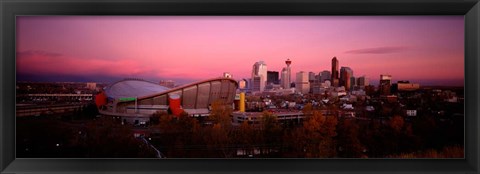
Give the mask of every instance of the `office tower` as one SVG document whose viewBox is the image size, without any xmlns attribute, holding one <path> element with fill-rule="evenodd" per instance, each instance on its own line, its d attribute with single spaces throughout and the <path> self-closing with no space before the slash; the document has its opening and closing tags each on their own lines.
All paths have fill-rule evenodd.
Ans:
<svg viewBox="0 0 480 174">
<path fill-rule="evenodd" d="M 334 87 L 338 87 L 339 85 L 339 62 L 336 57 L 333 57 L 332 61 L 332 65 L 331 78 L 330 78 L 332 82 L 332 84 Z"/>
<path fill-rule="evenodd" d="M 346 88 L 346 82 L 349 81 L 350 81 L 350 77 L 353 77 L 353 70 L 349 67 L 341 67 L 340 72 L 340 77 L 339 84 L 340 82 L 339 86 L 345 86 Z M 346 74 L 350 75 L 347 77 L 344 75 Z"/>
<path fill-rule="evenodd" d="M 364 76 L 360 76 L 362 77 L 358 77 L 357 80 L 357 86 L 364 87 L 364 86 L 368 86 L 369 84 L 369 79 Z"/>
<path fill-rule="evenodd" d="M 267 66 L 263 61 L 259 61 L 254 64 L 252 70 L 252 87 L 253 85 L 252 91 L 258 91 L 263 92 L 264 88 L 265 89 L 267 78 Z M 259 80 L 255 80 L 258 76 Z"/>
<path fill-rule="evenodd" d="M 291 69 L 290 64 L 291 66 L 292 61 L 289 60 L 291 59 L 287 59 L 285 62 L 287 66 L 282 69 L 281 75 L 281 79 L 282 87 L 285 89 L 290 89 L 291 87 Z"/>
<path fill-rule="evenodd" d="M 381 95 L 390 95 L 391 83 L 392 76 L 390 75 L 380 75 L 380 78 L 379 91 Z"/>
<path fill-rule="evenodd" d="M 261 90 L 261 86 L 262 82 L 261 84 L 262 78 L 259 76 L 255 76 L 253 77 L 252 78 L 252 83 L 251 90 L 254 91 L 264 91 L 262 90 Z"/>
<path fill-rule="evenodd" d="M 355 89 L 353 88 L 357 86 L 356 82 L 356 78 L 354 77 L 350 77 L 350 90 L 351 90 Z"/>
<path fill-rule="evenodd" d="M 308 74 L 309 76 L 309 80 L 307 80 L 311 83 L 312 83 L 317 80 L 315 78 L 315 73 L 313 72 L 309 72 Z"/>
<path fill-rule="evenodd" d="M 295 87 L 297 91 L 303 94 L 305 94 L 309 93 L 310 89 L 310 84 L 308 80 L 309 80 L 309 74 L 306 72 L 301 71 L 296 74 L 296 80 Z"/>
<path fill-rule="evenodd" d="M 279 72 L 277 71 L 267 71 L 267 84 L 279 84 Z"/>
<path fill-rule="evenodd" d="M 331 74 L 329 71 L 325 70 L 319 73 L 319 75 L 320 79 L 319 79 L 321 83 L 325 82 L 326 80 L 330 80 Z"/>
<path fill-rule="evenodd" d="M 346 91 L 349 91 L 351 87 L 350 74 L 348 71 L 341 71 L 341 78 L 342 76 L 341 81 L 342 85 L 340 86 L 344 86 Z M 342 68 L 343 70 L 343 67 Z"/>
</svg>

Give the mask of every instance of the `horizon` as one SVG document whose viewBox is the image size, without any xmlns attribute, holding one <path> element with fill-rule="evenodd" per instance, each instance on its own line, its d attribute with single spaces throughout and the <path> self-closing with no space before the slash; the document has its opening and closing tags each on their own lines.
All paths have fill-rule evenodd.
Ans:
<svg viewBox="0 0 480 174">
<path fill-rule="evenodd" d="M 181 84 L 222 76 L 222 72 L 230 72 L 235 80 L 248 79 L 250 75 L 252 66 L 256 61 L 265 61 L 268 71 L 280 72 L 286 59 L 292 60 L 292 81 L 298 71 L 318 73 L 325 70 L 331 71 L 331 59 L 336 56 L 339 61 L 339 67 L 346 66 L 352 69 L 355 77 L 365 76 L 370 79 L 370 84 L 378 84 L 380 74 L 392 74 L 392 82 L 405 80 L 425 86 L 464 86 L 464 16 L 317 16 L 281 17 L 265 16 L 245 17 L 223 16 L 218 17 L 168 16 L 157 17 L 151 16 L 120 17 L 116 16 L 22 16 L 17 18 L 17 81 L 43 81 L 47 82 L 60 81 L 109 83 L 126 78 L 140 78 L 155 82 L 162 80 L 172 80 Z"/>
</svg>

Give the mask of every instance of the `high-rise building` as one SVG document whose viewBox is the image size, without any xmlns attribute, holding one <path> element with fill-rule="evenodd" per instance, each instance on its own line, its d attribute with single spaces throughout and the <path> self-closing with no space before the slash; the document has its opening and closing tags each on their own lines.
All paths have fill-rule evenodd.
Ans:
<svg viewBox="0 0 480 174">
<path fill-rule="evenodd" d="M 291 87 L 291 69 L 290 64 L 291 66 L 292 61 L 289 60 L 291 59 L 287 59 L 285 62 L 287 66 L 282 69 L 281 76 L 281 84 L 284 89 L 290 89 Z"/>
<path fill-rule="evenodd" d="M 350 81 L 350 78 L 353 77 L 353 70 L 349 67 L 341 67 L 340 72 L 340 77 L 339 84 L 340 82 L 339 86 L 346 86 L 346 82 Z M 347 77 L 344 75 L 346 74 L 350 75 Z"/>
<path fill-rule="evenodd" d="M 282 88 L 287 89 L 291 88 L 290 87 L 290 85 L 288 79 L 288 70 L 285 68 L 283 68 L 281 72 L 281 84 Z"/>
<path fill-rule="evenodd" d="M 279 84 L 279 72 L 277 71 L 267 71 L 267 84 Z"/>
<path fill-rule="evenodd" d="M 364 87 L 369 85 L 369 79 L 364 76 L 360 76 L 362 77 L 358 77 L 357 80 L 357 86 Z"/>
<path fill-rule="evenodd" d="M 265 88 L 267 80 L 267 66 L 263 61 L 259 61 L 254 64 L 252 70 L 252 87 L 253 85 L 252 91 L 258 91 L 263 92 L 263 91 Z M 254 79 L 258 76 L 259 80 Z"/>
<path fill-rule="evenodd" d="M 339 85 L 339 62 L 336 57 L 333 57 L 332 61 L 332 65 L 331 78 L 330 78 L 332 82 L 332 84 L 334 87 L 338 87 Z"/>
<path fill-rule="evenodd" d="M 303 93 L 301 94 L 305 94 L 309 93 L 310 89 L 310 84 L 308 80 L 309 80 L 309 74 L 306 72 L 301 71 L 296 74 L 296 80 L 295 87 L 297 91 Z"/>
<path fill-rule="evenodd" d="M 391 87 L 391 82 L 392 76 L 390 75 L 380 75 L 380 78 L 379 91 L 381 95 L 390 95 Z"/>
<path fill-rule="evenodd" d="M 351 77 L 349 72 L 347 71 L 341 71 L 341 78 L 342 76 L 341 81 L 342 85 L 340 85 L 345 87 L 345 90 L 349 91 L 351 87 L 351 83 L 350 78 Z M 343 70 L 343 67 L 342 68 Z"/>
<path fill-rule="evenodd" d="M 351 90 L 355 89 L 353 88 L 357 86 L 356 82 L 356 78 L 352 76 L 351 78 L 350 76 L 350 90 Z"/>
<path fill-rule="evenodd" d="M 264 91 L 262 90 L 261 89 L 261 84 L 262 78 L 259 76 L 255 76 L 253 77 L 252 78 L 252 83 L 251 90 L 254 91 Z"/>
<path fill-rule="evenodd" d="M 316 81 L 315 74 L 314 72 L 309 72 L 309 82 L 312 83 Z"/>
<path fill-rule="evenodd" d="M 326 80 L 330 80 L 331 76 L 331 73 L 329 71 L 325 70 L 319 73 L 319 75 L 320 79 L 318 80 L 322 83 L 326 81 Z"/>
</svg>

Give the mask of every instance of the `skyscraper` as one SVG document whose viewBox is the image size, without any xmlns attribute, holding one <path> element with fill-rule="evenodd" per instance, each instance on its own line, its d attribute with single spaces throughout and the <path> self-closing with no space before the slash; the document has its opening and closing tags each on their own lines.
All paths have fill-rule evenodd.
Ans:
<svg viewBox="0 0 480 174">
<path fill-rule="evenodd" d="M 337 87 L 339 86 L 339 62 L 336 57 L 333 57 L 332 61 L 332 65 L 331 78 L 330 78 L 332 82 L 332 86 Z"/>
<path fill-rule="evenodd" d="M 291 62 L 288 58 L 285 62 L 287 66 L 282 69 L 281 76 L 281 83 L 283 88 L 286 89 L 290 89 L 291 81 L 291 70 L 290 66 L 292 62 Z"/>
<path fill-rule="evenodd" d="M 350 90 L 351 90 L 355 89 L 353 88 L 357 86 L 356 82 L 356 78 L 352 76 L 351 78 L 350 76 Z"/>
<path fill-rule="evenodd" d="M 311 83 L 312 83 L 317 80 L 315 78 L 315 73 L 313 72 L 309 72 L 308 74 L 309 76 L 309 80 L 307 80 Z"/>
<path fill-rule="evenodd" d="M 341 85 L 345 87 L 345 90 L 349 91 L 351 87 L 350 74 L 348 71 L 341 71 L 341 83 L 342 83 Z M 343 70 L 343 67 L 342 68 Z"/>
<path fill-rule="evenodd" d="M 310 75 L 306 72 L 301 71 L 296 74 L 296 80 L 295 87 L 297 91 L 303 93 L 301 94 L 305 94 L 309 93 L 310 89 L 309 76 Z"/>
<path fill-rule="evenodd" d="M 346 85 L 347 82 L 351 83 L 350 82 L 350 78 L 353 77 L 353 70 L 349 67 L 341 67 L 340 72 L 340 78 L 339 83 L 340 81 L 339 85 L 342 86 L 348 87 Z M 348 74 L 348 77 L 345 75 Z"/>
<path fill-rule="evenodd" d="M 326 81 L 326 80 L 330 80 L 331 76 L 331 73 L 329 71 L 325 70 L 321 72 L 320 71 L 319 77 L 320 75 L 320 82 L 322 83 Z"/>
<path fill-rule="evenodd" d="M 279 84 L 279 72 L 277 71 L 267 71 L 267 84 Z"/>
<path fill-rule="evenodd" d="M 369 84 L 369 79 L 364 76 L 360 76 L 362 77 L 357 78 L 357 86 L 364 87 L 364 86 L 368 86 Z"/>
<path fill-rule="evenodd" d="M 391 86 L 391 82 L 392 76 L 390 75 L 380 75 L 380 79 L 379 90 L 381 95 L 390 95 Z"/>
<path fill-rule="evenodd" d="M 251 88 L 252 91 L 264 91 L 261 88 L 261 86 L 262 82 L 261 84 L 262 79 L 261 77 L 257 75 L 257 76 L 252 77 L 252 84 L 253 84 Z"/>
<path fill-rule="evenodd" d="M 258 91 L 263 92 L 264 88 L 265 89 L 267 78 L 267 66 L 263 61 L 259 61 L 254 64 L 252 70 L 252 91 Z M 258 79 L 255 78 L 258 77 Z"/>
</svg>

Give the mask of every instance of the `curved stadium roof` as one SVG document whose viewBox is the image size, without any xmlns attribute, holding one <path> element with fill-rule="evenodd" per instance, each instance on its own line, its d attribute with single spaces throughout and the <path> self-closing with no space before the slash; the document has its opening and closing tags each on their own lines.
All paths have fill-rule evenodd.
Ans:
<svg viewBox="0 0 480 174">
<path fill-rule="evenodd" d="M 110 85 L 106 88 L 105 92 L 107 96 L 112 98 L 133 97 L 141 97 L 154 94 L 156 93 L 160 93 L 171 89 L 155 83 L 146 81 L 145 80 L 135 79 L 126 79 L 117 82 Z"/>
</svg>

